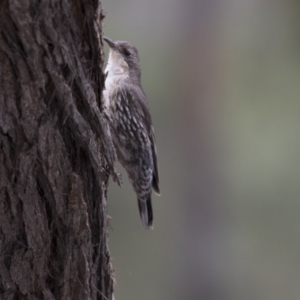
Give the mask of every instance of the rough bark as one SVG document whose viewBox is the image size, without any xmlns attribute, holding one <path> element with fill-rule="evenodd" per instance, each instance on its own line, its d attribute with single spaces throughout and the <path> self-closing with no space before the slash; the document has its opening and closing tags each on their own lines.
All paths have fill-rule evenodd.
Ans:
<svg viewBox="0 0 300 300">
<path fill-rule="evenodd" d="M 0 274 L 0 299 L 112 299 L 112 269 L 110 264 L 107 240 L 108 220 L 106 202 L 106 194 L 109 174 L 113 174 L 115 154 L 105 120 L 101 113 L 101 96 L 104 79 L 102 71 L 103 59 L 101 22 L 103 18 L 101 2 L 96 0 L 9 0 L 0 2 Z"/>
</svg>

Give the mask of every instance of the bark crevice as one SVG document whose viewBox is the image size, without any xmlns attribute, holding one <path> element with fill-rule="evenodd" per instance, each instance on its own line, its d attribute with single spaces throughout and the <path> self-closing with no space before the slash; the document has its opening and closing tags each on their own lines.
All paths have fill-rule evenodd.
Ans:
<svg viewBox="0 0 300 300">
<path fill-rule="evenodd" d="M 107 234 L 108 219 L 107 215 L 106 196 L 109 175 L 114 175 L 115 152 L 106 121 L 101 112 L 101 96 L 104 83 L 103 66 L 102 33 L 101 22 L 103 18 L 100 1 L 62 0 L 58 1 L 8 0 L 0 3 L 0 226 L 0 295 L 5 299 L 112 299 L 113 283 L 113 272 L 109 258 Z"/>
</svg>

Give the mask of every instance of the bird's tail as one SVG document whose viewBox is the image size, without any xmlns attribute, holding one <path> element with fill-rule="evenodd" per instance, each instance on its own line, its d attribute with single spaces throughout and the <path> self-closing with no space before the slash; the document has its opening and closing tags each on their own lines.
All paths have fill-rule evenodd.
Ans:
<svg viewBox="0 0 300 300">
<path fill-rule="evenodd" d="M 140 216 L 142 222 L 145 228 L 148 229 L 152 227 L 153 221 L 153 215 L 151 199 L 151 193 L 147 199 L 144 199 L 138 198 L 138 204 Z"/>
</svg>

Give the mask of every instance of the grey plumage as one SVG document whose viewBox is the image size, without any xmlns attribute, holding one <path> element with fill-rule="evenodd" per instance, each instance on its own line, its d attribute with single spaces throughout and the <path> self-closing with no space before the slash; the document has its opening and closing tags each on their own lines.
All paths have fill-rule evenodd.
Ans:
<svg viewBox="0 0 300 300">
<path fill-rule="evenodd" d="M 108 118 L 112 134 L 113 140 L 117 153 L 118 159 L 127 172 L 130 180 L 137 195 L 139 211 L 143 225 L 147 228 L 151 227 L 153 223 L 153 215 L 151 199 L 151 195 L 152 187 L 157 194 L 160 194 L 154 131 L 147 99 L 140 83 L 141 73 L 138 53 L 135 47 L 127 42 L 117 41 L 114 42 L 107 38 L 104 38 L 110 47 L 110 52 L 108 62 L 106 69 L 107 77 L 105 82 L 104 101 L 104 111 Z"/>
</svg>

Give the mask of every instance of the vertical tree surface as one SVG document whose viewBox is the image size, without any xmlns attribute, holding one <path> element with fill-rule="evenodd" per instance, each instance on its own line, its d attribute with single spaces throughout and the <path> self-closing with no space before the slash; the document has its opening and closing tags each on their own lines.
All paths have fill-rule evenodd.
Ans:
<svg viewBox="0 0 300 300">
<path fill-rule="evenodd" d="M 106 123 L 101 114 L 101 97 L 104 80 L 102 69 L 103 64 L 102 33 L 101 23 L 103 18 L 100 0 L 5 0 L 0 2 L 0 272 L 0 299 L 112 299 L 112 275 L 107 242 L 107 229 L 108 223 L 106 201 L 106 194 L 109 174 L 114 174 L 115 154 Z"/>
</svg>

